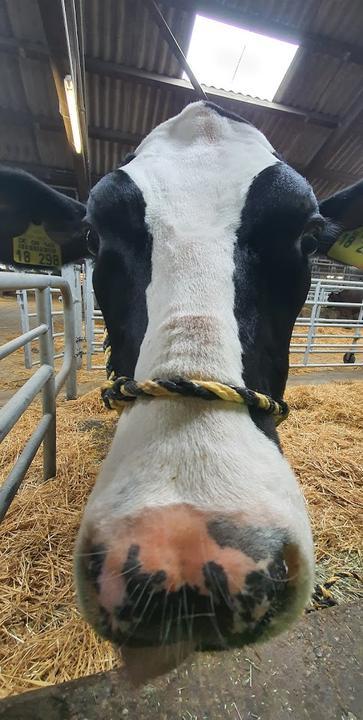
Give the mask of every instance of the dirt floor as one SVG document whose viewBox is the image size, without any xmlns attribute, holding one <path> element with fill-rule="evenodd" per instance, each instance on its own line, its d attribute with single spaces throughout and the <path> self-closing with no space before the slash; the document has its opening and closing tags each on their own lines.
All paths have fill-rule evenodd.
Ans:
<svg viewBox="0 0 363 720">
<path fill-rule="evenodd" d="M 363 688 L 361 677 L 363 640 L 362 633 L 362 607 L 356 603 L 307 616 L 286 634 L 263 646 L 224 653 L 204 653 L 195 655 L 177 669 L 141 688 L 131 686 L 125 672 L 121 670 L 105 673 L 0 701 L 0 720 L 264 720 L 362 720 Z"/>
</svg>

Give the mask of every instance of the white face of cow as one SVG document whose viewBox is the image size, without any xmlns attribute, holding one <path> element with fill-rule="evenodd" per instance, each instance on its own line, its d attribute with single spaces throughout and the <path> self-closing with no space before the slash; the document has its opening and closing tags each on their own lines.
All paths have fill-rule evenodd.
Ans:
<svg viewBox="0 0 363 720">
<path fill-rule="evenodd" d="M 321 253 L 330 248 L 333 238 L 307 182 L 276 156 L 266 139 L 251 125 L 217 107 L 203 102 L 194 104 L 149 134 L 125 167 L 105 177 L 91 192 L 86 221 L 86 207 L 20 170 L 0 166 L 0 262 L 13 264 L 13 237 L 25 231 L 30 223 L 41 223 L 60 245 L 63 264 L 78 260 L 90 251 L 95 255 L 94 286 L 111 342 L 111 364 L 116 375 L 169 379 L 175 375 L 242 385 L 281 399 L 287 378 L 289 343 L 294 321 L 305 299 L 310 282 L 309 253 L 317 242 Z M 273 418 L 259 410 L 202 399 L 141 399 L 124 411 L 110 451 L 86 509 L 76 548 L 76 580 L 82 613 L 103 634 L 140 659 L 140 647 L 172 659 L 189 650 L 241 646 L 281 631 L 302 611 L 311 590 L 313 571 L 312 539 L 305 505 L 294 475 L 281 454 Z M 363 225 L 362 180 L 319 204 L 322 214 L 351 232 Z"/>
<path fill-rule="evenodd" d="M 309 284 L 308 262 L 300 241 L 305 227 L 317 214 L 317 203 L 308 184 L 274 156 L 272 147 L 258 130 L 202 102 L 188 106 L 181 114 L 155 129 L 142 143 L 130 163 L 97 185 L 89 202 L 89 215 L 101 237 L 93 282 L 111 337 L 114 366 L 119 374 L 135 374 L 136 379 L 183 376 L 246 385 L 281 397 L 286 379 L 288 345 L 292 326 Z M 176 398 L 139 401 L 124 411 L 107 458 L 88 503 L 79 534 L 76 555 L 77 586 L 83 615 L 104 635 L 119 644 L 139 647 L 171 644 L 187 640 L 198 649 L 239 646 L 282 630 L 302 611 L 311 591 L 314 565 L 311 532 L 304 500 L 294 475 L 279 448 L 272 419 L 228 403 Z M 285 294 L 280 285 L 289 272 Z"/>
</svg>

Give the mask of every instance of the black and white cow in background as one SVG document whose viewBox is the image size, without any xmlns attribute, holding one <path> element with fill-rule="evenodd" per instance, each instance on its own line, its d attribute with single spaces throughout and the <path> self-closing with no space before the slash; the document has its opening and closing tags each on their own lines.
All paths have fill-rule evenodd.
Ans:
<svg viewBox="0 0 363 720">
<path fill-rule="evenodd" d="M 19 171 L 4 168 L 0 174 L 1 262 L 12 263 L 11 237 L 23 231 L 30 221 L 42 223 L 62 247 L 64 263 L 95 254 L 94 289 L 108 329 L 112 350 L 112 364 L 117 374 L 143 379 L 180 376 L 243 385 L 282 399 L 287 378 L 289 345 L 293 324 L 306 298 L 310 281 L 310 254 L 318 247 L 323 251 L 332 244 L 331 219 L 347 230 L 362 224 L 363 182 L 318 205 L 310 184 L 276 155 L 269 142 L 257 129 L 240 118 L 204 101 L 188 105 L 180 114 L 151 131 L 124 167 L 107 175 L 92 189 L 87 208 Z M 306 506 L 295 476 L 281 452 L 273 418 L 262 411 L 232 404 L 187 398 L 139 400 L 124 411 L 110 449 L 85 510 L 75 551 L 75 576 L 81 612 L 101 635 L 123 646 L 125 654 L 139 648 L 178 648 L 179 657 L 195 648 L 200 650 L 236 647 L 278 634 L 300 615 L 311 593 L 314 573 L 313 543 Z"/>
</svg>

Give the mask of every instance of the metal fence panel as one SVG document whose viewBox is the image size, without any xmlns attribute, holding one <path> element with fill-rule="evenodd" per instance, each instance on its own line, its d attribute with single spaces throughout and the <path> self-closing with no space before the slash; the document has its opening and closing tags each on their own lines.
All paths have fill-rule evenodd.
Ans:
<svg viewBox="0 0 363 720">
<path fill-rule="evenodd" d="M 81 275 L 81 265 L 70 265 L 62 268 L 62 278 L 67 281 L 71 289 L 73 301 L 75 330 L 75 353 L 77 368 L 80 369 L 82 365 L 83 347 L 84 336 L 83 331 L 82 302 Z M 23 333 L 27 332 L 30 328 L 30 321 L 37 317 L 37 312 L 29 312 L 29 300 L 28 293 L 33 294 L 33 290 L 22 289 L 17 291 L 17 299 L 20 311 L 20 320 L 21 328 Z M 35 365 L 39 364 L 39 360 L 34 360 L 33 355 L 31 342 L 24 345 L 24 364 L 27 369 L 31 369 Z M 51 319 L 53 325 L 53 319 L 57 317 L 63 317 L 63 310 L 53 310 L 52 298 L 51 299 Z M 50 290 L 52 297 L 60 293 L 60 286 L 56 287 L 52 286 Z M 53 338 L 60 337 L 64 337 L 64 329 L 60 332 L 53 332 Z M 57 358 L 63 357 L 63 350 L 54 357 Z"/>
<path fill-rule="evenodd" d="M 292 337 L 290 348 L 291 355 L 303 355 L 302 360 L 298 362 L 291 362 L 289 367 L 340 367 L 363 366 L 363 358 L 355 358 L 363 354 L 362 334 L 363 324 L 363 283 L 356 280 L 338 280 L 326 278 L 314 278 L 311 287 L 309 294 L 301 315 L 297 318 Z M 362 301 L 356 302 L 331 302 L 328 298 L 332 292 L 339 292 L 343 290 L 354 290 L 362 293 Z M 327 313 L 332 308 L 340 309 L 343 314 L 341 318 L 327 317 Z M 344 309 L 355 309 L 357 313 L 357 318 L 344 317 Z M 314 355 L 322 355 L 327 357 L 323 362 L 314 362 Z M 330 355 L 341 354 L 342 358 L 341 362 L 332 361 Z M 319 329 L 329 328 L 329 333 L 319 334 Z M 339 339 L 341 343 L 328 341 Z M 336 332 L 345 328 L 346 332 Z M 306 328 L 305 332 L 301 331 Z"/>
<path fill-rule="evenodd" d="M 65 382 L 67 387 L 67 399 L 75 399 L 77 392 L 74 321 L 74 309 L 72 293 L 69 283 L 65 279 L 50 276 L 21 273 L 0 273 L 0 288 L 6 290 L 21 290 L 36 289 L 37 316 L 38 326 L 31 330 L 25 330 L 21 336 L 4 344 L 0 349 L 0 358 L 4 358 L 38 336 L 40 344 L 40 367 L 0 410 L 0 442 L 2 441 L 34 399 L 38 392 L 42 391 L 42 418 L 20 454 L 16 463 L 0 489 L 0 521 L 4 517 L 41 443 L 44 447 L 43 462 L 43 474 L 44 480 L 54 476 L 56 471 L 56 397 Z M 54 372 L 54 350 L 51 315 L 51 288 L 57 288 L 61 292 L 63 301 L 65 346 L 62 367 L 55 377 Z"/>
<path fill-rule="evenodd" d="M 360 279 L 346 280 L 315 277 L 312 281 L 310 290 L 301 315 L 297 318 L 292 337 L 290 349 L 290 355 L 301 355 L 302 359 L 297 362 L 292 360 L 289 367 L 350 367 L 363 365 L 363 359 L 357 361 L 355 357 L 363 353 L 362 337 L 363 317 L 363 303 L 333 303 L 328 300 L 330 293 L 346 289 L 363 291 L 363 283 Z M 96 309 L 92 281 L 92 261 L 88 260 L 85 265 L 85 283 L 84 288 L 86 336 L 87 369 L 104 369 L 105 365 L 102 357 L 102 364 L 96 362 L 95 356 L 102 352 L 102 338 L 103 328 L 96 325 L 103 319 L 100 311 Z M 326 310 L 330 308 L 346 308 L 357 308 L 358 316 L 356 320 L 348 319 L 338 319 L 326 317 Z M 338 352 L 342 355 L 342 362 L 330 361 L 330 356 Z M 319 335 L 319 328 L 330 328 L 332 332 L 325 336 Z M 314 362 L 314 357 L 318 353 L 326 356 L 323 362 Z M 332 339 L 341 339 L 341 344 L 328 342 Z M 350 352 L 351 356 L 349 363 L 343 360 L 344 355 L 348 357 Z M 346 333 L 336 332 L 346 328 Z M 307 328 L 304 333 L 301 328 Z M 352 273 L 345 275 L 351 277 Z"/>
<path fill-rule="evenodd" d="M 96 369 L 104 369 L 105 366 L 102 358 L 102 364 L 95 364 L 93 357 L 96 354 L 103 353 L 103 343 L 102 339 L 104 331 L 104 326 L 102 312 L 96 306 L 95 298 L 92 281 L 93 269 L 93 264 L 91 260 L 85 260 L 85 283 L 84 287 L 85 309 L 85 325 L 87 370 Z"/>
</svg>

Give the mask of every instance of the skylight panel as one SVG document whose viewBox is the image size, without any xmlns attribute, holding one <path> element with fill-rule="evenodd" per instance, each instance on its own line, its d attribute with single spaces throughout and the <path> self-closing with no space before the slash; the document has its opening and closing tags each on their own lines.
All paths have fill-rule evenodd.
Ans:
<svg viewBox="0 0 363 720">
<path fill-rule="evenodd" d="M 282 41 L 197 15 L 195 21 L 187 58 L 192 69 L 201 84 L 239 93 L 245 94 L 272 101 L 296 53 L 299 46 Z"/>
</svg>

